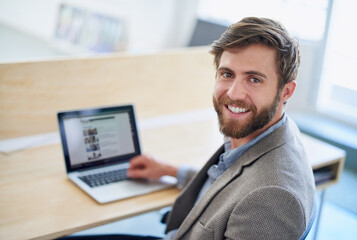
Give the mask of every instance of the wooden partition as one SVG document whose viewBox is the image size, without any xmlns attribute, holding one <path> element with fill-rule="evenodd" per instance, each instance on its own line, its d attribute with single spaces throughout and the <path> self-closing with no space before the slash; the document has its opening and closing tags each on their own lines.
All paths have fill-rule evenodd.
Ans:
<svg viewBox="0 0 357 240">
<path fill-rule="evenodd" d="M 136 112 L 139 118 L 145 118 L 160 115 L 181 112 L 210 107 L 214 82 L 214 74 L 213 57 L 208 53 L 209 49 L 205 47 L 171 51 L 163 53 L 139 55 L 119 55 L 102 57 L 34 62 L 0 64 L 0 139 L 4 139 L 57 131 L 57 122 L 56 115 L 57 111 L 98 106 L 111 106 L 121 104 L 133 103 L 136 108 Z"/>
</svg>

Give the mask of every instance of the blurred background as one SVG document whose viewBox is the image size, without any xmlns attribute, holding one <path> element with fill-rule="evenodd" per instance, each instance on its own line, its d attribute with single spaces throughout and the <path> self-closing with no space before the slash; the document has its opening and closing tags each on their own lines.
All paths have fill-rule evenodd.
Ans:
<svg viewBox="0 0 357 240">
<path fill-rule="evenodd" d="M 0 63 L 17 62 L 64 58 L 73 58 L 116 53 L 135 54 L 149 53 L 172 49 L 210 45 L 231 24 L 247 16 L 268 17 L 280 21 L 300 42 L 302 54 L 302 64 L 298 79 L 298 88 L 288 107 L 288 111 L 298 124 L 302 131 L 344 149 L 347 154 L 344 171 L 340 182 L 327 190 L 318 239 L 357 239 L 357 76 L 354 70 L 357 65 L 357 46 L 355 42 L 357 35 L 355 24 L 357 16 L 357 2 L 353 0 L 221 0 L 77 0 L 70 1 L 58 0 L 0 0 Z"/>
</svg>

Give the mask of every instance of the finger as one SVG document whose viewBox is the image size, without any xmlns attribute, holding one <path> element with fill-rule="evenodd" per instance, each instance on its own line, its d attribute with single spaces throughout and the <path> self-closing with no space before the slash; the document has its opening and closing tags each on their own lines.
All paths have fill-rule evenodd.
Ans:
<svg viewBox="0 0 357 240">
<path fill-rule="evenodd" d="M 127 177 L 134 178 L 148 178 L 148 171 L 145 169 L 138 169 L 132 170 L 128 169 L 127 175 L 129 176 Z"/>
<path fill-rule="evenodd" d="M 146 164 L 148 160 L 147 160 L 145 156 L 140 156 L 142 155 L 135 157 L 130 160 L 130 168 L 134 168 L 143 166 L 148 165 Z"/>
</svg>

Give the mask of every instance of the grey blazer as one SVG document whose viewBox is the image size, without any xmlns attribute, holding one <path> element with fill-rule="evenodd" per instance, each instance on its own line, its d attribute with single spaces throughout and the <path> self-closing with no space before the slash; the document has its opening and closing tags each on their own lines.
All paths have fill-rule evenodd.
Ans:
<svg viewBox="0 0 357 240">
<path fill-rule="evenodd" d="M 312 214 L 315 191 L 314 180 L 311 167 L 307 159 L 299 137 L 300 133 L 296 125 L 291 119 L 287 118 L 287 123 L 264 138 L 246 152 L 228 169 L 221 175 L 195 205 L 196 198 L 207 177 L 207 171 L 211 165 L 216 164 L 223 151 L 223 146 L 218 150 L 200 171 L 190 181 L 176 200 L 168 219 L 166 232 L 174 229 L 178 229 L 174 239 L 191 239 L 195 240 L 226 239 L 299 239 L 308 225 Z"/>
</svg>

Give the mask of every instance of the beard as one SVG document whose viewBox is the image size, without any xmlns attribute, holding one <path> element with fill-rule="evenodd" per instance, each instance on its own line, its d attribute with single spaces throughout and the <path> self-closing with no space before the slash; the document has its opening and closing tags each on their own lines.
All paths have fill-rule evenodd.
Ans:
<svg viewBox="0 0 357 240">
<path fill-rule="evenodd" d="M 213 96 L 213 104 L 218 116 L 220 128 L 221 133 L 228 137 L 238 139 L 243 138 L 258 130 L 262 128 L 266 125 L 272 120 L 276 113 L 278 106 L 280 98 L 280 92 L 279 90 L 272 103 L 264 107 L 258 112 L 256 106 L 252 104 L 248 104 L 242 101 L 238 100 L 232 100 L 226 95 L 222 95 L 218 100 Z M 226 108 L 227 105 L 234 105 L 248 110 L 251 112 L 252 116 L 244 121 L 230 118 L 225 118 L 223 115 L 223 108 Z"/>
</svg>

